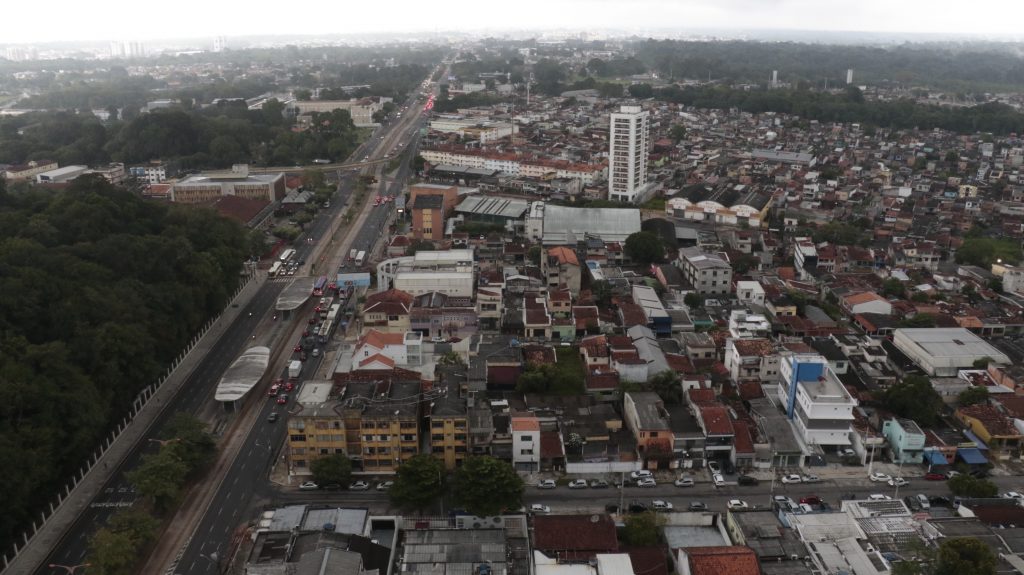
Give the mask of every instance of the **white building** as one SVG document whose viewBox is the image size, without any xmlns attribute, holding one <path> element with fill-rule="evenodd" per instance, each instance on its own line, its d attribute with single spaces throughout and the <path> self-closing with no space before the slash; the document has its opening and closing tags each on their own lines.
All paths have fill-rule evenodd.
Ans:
<svg viewBox="0 0 1024 575">
<path fill-rule="evenodd" d="M 771 327 L 771 323 L 765 315 L 751 313 L 746 310 L 732 310 L 730 313 L 729 324 L 729 330 L 732 337 L 737 339 L 758 338 L 763 338 L 770 337 L 772 332 Z"/>
<path fill-rule="evenodd" d="M 457 249 L 444 251 L 421 251 L 412 256 L 388 259 L 378 264 L 377 271 L 378 291 L 385 291 L 393 287 L 415 296 L 431 292 L 438 292 L 457 297 L 473 297 L 475 271 L 474 254 L 473 249 Z"/>
<path fill-rule="evenodd" d="M 539 470 L 541 453 L 540 432 L 540 424 L 536 415 L 528 412 L 517 412 L 511 416 L 511 425 L 513 445 L 513 465 L 517 471 L 535 472 Z"/>
<path fill-rule="evenodd" d="M 894 330 L 893 344 L 930 376 L 947 377 L 955 377 L 961 369 L 972 367 L 974 362 L 987 357 L 997 363 L 1006 365 L 1011 363 L 1007 355 L 965 328 L 911 328 Z"/>
<path fill-rule="evenodd" d="M 764 306 L 765 302 L 765 291 L 759 282 L 755 281 L 737 281 L 736 296 L 740 304 L 746 305 L 751 304 L 759 306 Z"/>
<path fill-rule="evenodd" d="M 75 165 L 58 168 L 37 174 L 35 177 L 37 183 L 62 183 L 70 181 L 89 171 L 87 166 Z"/>
<path fill-rule="evenodd" d="M 779 361 L 780 379 L 778 395 L 791 422 L 797 438 L 805 446 L 851 446 L 852 423 L 854 419 L 853 409 L 858 403 L 849 393 L 829 366 L 827 359 L 818 354 L 786 354 Z"/>
<path fill-rule="evenodd" d="M 794 253 L 794 261 L 795 267 L 801 279 L 807 280 L 813 271 L 818 267 L 818 256 L 815 245 L 806 238 L 797 238 Z"/>
<path fill-rule="evenodd" d="M 609 199 L 615 201 L 642 202 L 647 191 L 647 170 L 649 130 L 649 115 L 639 106 L 621 106 L 619 113 L 611 113 L 609 143 Z"/>
</svg>

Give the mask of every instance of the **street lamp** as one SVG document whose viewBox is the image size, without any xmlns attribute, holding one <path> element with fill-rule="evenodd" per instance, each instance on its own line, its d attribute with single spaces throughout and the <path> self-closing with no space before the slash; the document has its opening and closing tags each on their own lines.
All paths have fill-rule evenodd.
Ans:
<svg viewBox="0 0 1024 575">
<path fill-rule="evenodd" d="M 80 568 L 85 568 L 90 566 L 92 564 L 86 563 L 73 566 L 69 566 L 57 564 L 49 564 L 48 567 L 52 569 L 64 569 L 67 574 L 72 575 Z"/>
</svg>

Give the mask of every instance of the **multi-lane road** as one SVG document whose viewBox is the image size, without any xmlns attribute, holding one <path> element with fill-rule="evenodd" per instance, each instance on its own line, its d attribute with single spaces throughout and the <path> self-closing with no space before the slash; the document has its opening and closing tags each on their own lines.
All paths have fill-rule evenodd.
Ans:
<svg viewBox="0 0 1024 575">
<path fill-rule="evenodd" d="M 124 474 L 138 466 L 143 455 L 158 450 L 158 444 L 147 440 L 159 438 L 167 421 L 177 412 L 196 413 L 213 401 L 213 394 L 222 374 L 246 347 L 252 344 L 254 334 L 268 318 L 286 282 L 268 281 L 263 284 L 188 377 L 181 390 L 153 422 L 146 435 L 116 467 L 100 493 L 35 571 L 36 575 L 49 575 L 53 573 L 48 564 L 74 565 L 82 563 L 88 552 L 89 537 L 117 511 L 135 505 L 137 497 Z M 267 401 L 260 404 L 258 416 L 229 472 L 223 477 L 209 477 L 207 481 L 221 481 L 216 497 L 203 517 L 193 539 L 182 555 L 176 572 L 193 574 L 216 573 L 219 567 L 209 558 L 223 556 L 235 527 L 247 519 L 248 506 L 255 493 L 268 491 L 266 477 L 272 457 L 283 441 L 286 426 L 265 424 L 266 415 L 277 406 Z M 353 174 L 342 174 L 331 208 L 322 211 L 307 228 L 302 238 L 313 238 L 314 242 L 296 241 L 297 258 L 306 259 L 314 252 L 315 242 L 325 237 L 333 227 L 335 219 L 340 217 L 353 192 Z M 377 160 L 391 150 L 381 148 L 381 144 L 391 142 L 390 135 L 401 131 L 400 141 L 411 142 L 421 125 L 418 120 L 420 107 L 416 98 L 417 90 L 407 103 L 407 120 L 383 126 L 354 153 L 354 159 L 365 157 Z M 382 233 L 381 224 L 387 216 L 383 207 L 376 208 L 355 236 L 355 244 L 368 246 Z M 320 358 L 305 363 L 302 377 L 312 376 L 319 366 Z M 406 154 L 399 176 L 407 175 L 410 154 Z M 396 179 L 394 187 L 400 188 L 402 179 Z"/>
</svg>

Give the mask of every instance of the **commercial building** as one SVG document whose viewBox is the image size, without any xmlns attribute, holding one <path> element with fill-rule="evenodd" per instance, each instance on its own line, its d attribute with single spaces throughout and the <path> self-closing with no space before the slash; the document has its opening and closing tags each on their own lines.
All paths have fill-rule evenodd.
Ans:
<svg viewBox="0 0 1024 575">
<path fill-rule="evenodd" d="M 337 110 L 348 110 L 353 122 L 356 127 L 370 127 L 376 125 L 372 118 L 373 114 L 382 109 L 382 103 L 371 99 L 365 98 L 345 101 L 330 100 L 294 101 L 290 105 L 296 116 L 300 116 L 300 123 L 302 120 L 301 116 L 308 116 L 314 113 L 325 113 Z"/>
<path fill-rule="evenodd" d="M 542 202 L 532 202 L 526 218 L 525 231 L 527 238 L 533 241 L 541 241 L 545 246 L 560 245 L 575 246 L 589 236 L 597 238 L 607 243 L 616 242 L 623 243 L 631 234 L 641 231 L 641 218 L 639 209 L 595 208 L 578 208 L 546 204 Z"/>
<path fill-rule="evenodd" d="M 444 199 L 442 195 L 435 195 L 419 194 L 412 202 L 411 208 L 412 218 L 412 226 L 411 231 L 414 238 L 426 240 L 442 240 L 445 232 Z"/>
<path fill-rule="evenodd" d="M 677 265 L 685 278 L 697 293 L 704 295 L 728 295 L 732 289 L 732 270 L 730 265 L 724 257 L 717 254 L 704 252 L 700 247 L 690 247 L 679 250 Z"/>
<path fill-rule="evenodd" d="M 64 183 L 72 180 L 89 171 L 87 166 L 73 165 L 59 168 L 39 173 L 35 177 L 36 183 Z"/>
<path fill-rule="evenodd" d="M 507 231 L 514 232 L 521 231 L 525 215 L 529 209 L 529 203 L 524 200 L 480 195 L 471 195 L 463 199 L 455 209 L 457 215 L 463 217 L 466 221 L 502 225 Z"/>
<path fill-rule="evenodd" d="M 4 178 L 8 181 L 12 181 L 34 179 L 36 175 L 58 169 L 58 163 L 51 160 L 39 160 L 37 161 L 30 161 L 26 164 L 20 165 L 11 165 L 7 166 L 4 172 Z"/>
<path fill-rule="evenodd" d="M 792 423 L 798 439 L 806 446 L 851 446 L 852 423 L 854 419 L 853 410 L 858 404 L 829 366 L 826 358 L 818 354 L 790 353 L 783 355 L 780 361 L 780 384 L 778 388 L 778 397 L 785 407 L 786 414 Z"/>
<path fill-rule="evenodd" d="M 140 181 L 153 185 L 162 183 L 166 180 L 177 176 L 178 170 L 176 165 L 162 162 L 152 162 L 148 164 L 128 167 L 128 174 L 132 177 Z"/>
<path fill-rule="evenodd" d="M 965 328 L 900 328 L 893 332 L 893 344 L 930 376 L 948 377 L 957 375 L 960 369 L 971 368 L 974 362 L 989 357 L 994 363 L 1011 364 L 1009 357 L 1004 353 Z"/>
<path fill-rule="evenodd" d="M 261 175 L 249 174 L 248 165 L 234 165 L 230 171 L 211 172 L 189 177 L 174 184 L 171 189 L 171 200 L 180 203 L 203 203 L 210 202 L 222 196 L 238 196 L 248 199 L 265 201 L 272 203 L 286 196 L 284 173 Z"/>
<path fill-rule="evenodd" d="M 918 464 L 923 462 L 923 455 L 926 437 L 924 433 L 913 420 L 896 418 L 892 418 L 883 422 L 882 433 L 886 440 L 892 454 L 892 462 L 897 463 L 911 463 Z"/>
<path fill-rule="evenodd" d="M 649 132 L 649 115 L 639 106 L 627 106 L 623 105 L 619 112 L 610 114 L 608 196 L 610 200 L 639 203 L 643 201 L 648 190 L 647 173 L 647 163 Z"/>
<path fill-rule="evenodd" d="M 458 249 L 445 251 L 421 251 L 412 256 L 388 259 L 378 264 L 377 273 L 378 289 L 385 290 L 393 287 L 414 296 L 432 292 L 438 292 L 451 296 L 473 298 L 475 284 L 475 263 L 472 249 Z"/>
</svg>

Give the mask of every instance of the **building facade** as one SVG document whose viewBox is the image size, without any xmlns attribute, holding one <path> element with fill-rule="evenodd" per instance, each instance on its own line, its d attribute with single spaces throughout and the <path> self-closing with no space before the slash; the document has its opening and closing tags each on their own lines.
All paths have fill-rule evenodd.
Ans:
<svg viewBox="0 0 1024 575">
<path fill-rule="evenodd" d="M 613 201 L 636 202 L 643 200 L 643 194 L 647 185 L 647 156 L 649 133 L 649 115 L 639 106 L 621 106 L 620 111 L 610 115 L 608 197 Z"/>
</svg>

